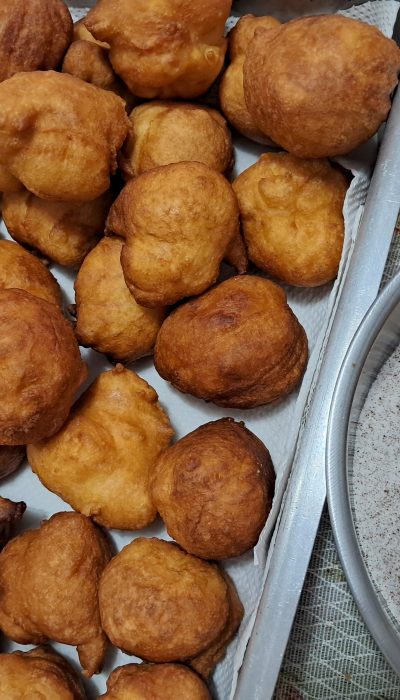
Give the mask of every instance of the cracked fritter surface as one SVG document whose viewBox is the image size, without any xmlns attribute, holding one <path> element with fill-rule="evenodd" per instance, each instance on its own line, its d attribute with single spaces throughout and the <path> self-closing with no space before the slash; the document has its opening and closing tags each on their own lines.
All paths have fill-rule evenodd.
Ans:
<svg viewBox="0 0 400 700">
<path fill-rule="evenodd" d="M 154 0 L 100 0 L 85 18 L 84 23 L 94 37 L 110 45 L 110 60 L 116 72 L 125 82 L 133 94 L 145 98 L 193 98 L 201 95 L 208 89 L 218 75 L 223 65 L 227 42 L 224 38 L 224 29 L 231 7 L 231 0 Z"/>
<path fill-rule="evenodd" d="M 229 600 L 227 584 L 217 566 L 203 561 L 184 552 L 176 544 L 153 538 L 138 538 L 128 545 L 112 559 L 101 578 L 99 594 L 101 616 L 103 627 L 113 644 L 125 651 L 150 661 L 164 662 L 190 659 L 211 646 L 222 633 L 228 623 L 229 611 Z"/>
<path fill-rule="evenodd" d="M 0 161 L 29 191 L 41 198 L 59 201 L 76 202 L 94 200 L 110 188 L 110 176 L 117 169 L 117 154 L 130 128 L 123 100 L 110 91 L 102 90 L 73 76 L 53 71 L 18 73 L 0 84 L 0 100 L 2 107 L 0 114 Z"/>
<path fill-rule="evenodd" d="M 116 668 L 111 674 L 107 683 L 107 692 L 98 699 L 100 700 L 212 700 L 207 688 L 201 679 L 187 667 L 177 664 L 144 664 L 130 664 Z"/>
<path fill-rule="evenodd" d="M 76 203 L 72 202 L 59 202 L 40 199 L 26 190 L 15 193 L 8 193 L 3 196 L 2 214 L 10 235 L 21 244 L 34 248 L 39 251 L 47 258 L 63 266 L 75 268 L 79 267 L 86 255 L 96 244 L 104 232 L 105 223 L 112 201 L 112 195 L 109 191 L 93 201 Z"/>
<path fill-rule="evenodd" d="M 181 391 L 223 406 L 249 408 L 273 402 L 294 390 L 301 380 L 307 363 L 308 345 L 305 331 L 287 304 L 284 290 L 273 282 L 254 276 L 244 275 L 231 278 L 215 287 L 196 299 L 188 302 L 176 309 L 164 322 L 158 335 L 154 355 L 156 368 L 160 375 Z"/>
<path fill-rule="evenodd" d="M 62 58 L 72 38 L 72 20 L 68 9 L 63 0 L 12 0 L 12 2 L 1 2 L 0 7 L 0 82 L 21 71 L 30 71 L 56 69 Z"/>
<path fill-rule="evenodd" d="M 5 240 L 0 240 L 0 289 L 10 289 L 14 288 L 23 290 L 48 302 L 60 305 L 62 304 L 61 290 L 56 280 L 48 269 L 40 260 L 16 243 Z"/>
<path fill-rule="evenodd" d="M 124 278 L 120 258 L 124 242 L 118 237 L 104 237 L 87 256 L 79 272 L 75 282 L 77 324 L 75 330 L 79 343 L 84 346 L 90 346 L 115 360 L 123 362 L 130 362 L 152 353 L 158 332 L 167 312 L 166 307 L 146 308 L 139 305 L 127 288 Z"/>
<path fill-rule="evenodd" d="M 336 15 L 301 17 L 268 31 L 258 30 L 249 45 L 244 66 L 244 86 L 246 103 L 259 129 L 288 151 L 300 157 L 315 158 L 345 154 L 366 141 L 375 133 L 388 114 L 391 94 L 397 84 L 400 67 L 400 50 L 394 41 L 385 37 L 377 28 L 354 19 Z"/>
<path fill-rule="evenodd" d="M 222 110 L 230 123 L 234 126 L 239 133 L 255 141 L 271 145 L 271 141 L 257 126 L 253 117 L 249 111 L 245 99 L 243 81 L 243 69 L 247 48 L 256 30 L 260 27 L 270 29 L 279 26 L 279 21 L 271 16 L 257 17 L 250 15 L 246 15 L 240 18 L 238 22 L 228 34 L 230 63 L 223 75 L 220 83 L 219 96 Z"/>
<path fill-rule="evenodd" d="M 80 355 L 79 348 L 72 328 L 55 304 L 47 302 L 20 289 L 0 290 L 0 444 L 11 445 L 23 445 L 54 434 L 65 421 L 78 389 L 87 378 L 87 368 Z"/>
<path fill-rule="evenodd" d="M 52 640 L 77 647 L 80 661 L 86 675 L 90 676 L 100 670 L 106 647 L 106 639 L 101 627 L 98 603 L 98 585 L 101 574 L 111 556 L 110 547 L 102 532 L 84 515 L 69 512 L 55 514 L 38 529 L 27 531 L 10 541 L 0 555 L 0 628 L 8 637 L 21 644 L 39 644 Z"/>
<path fill-rule="evenodd" d="M 0 654 L 0 697 L 9 700 L 22 700 L 26 698 L 40 698 L 40 700 L 86 700 L 86 695 L 77 674 L 72 667 L 63 657 L 46 647 L 37 647 L 26 653 L 18 651 L 11 654 Z"/>
<path fill-rule="evenodd" d="M 201 426 L 181 439 L 161 454 L 151 472 L 150 482 L 153 501 L 165 524 L 169 535 L 188 552 L 206 559 L 222 559 L 240 555 L 255 545 L 268 516 L 273 498 L 275 476 L 269 452 L 260 440 L 241 423 L 236 423 L 232 418 L 224 418 Z"/>
<path fill-rule="evenodd" d="M 107 229 L 125 238 L 121 259 L 125 280 L 137 302 L 148 307 L 170 305 L 185 297 L 201 293 L 216 281 L 223 258 L 239 233 L 239 212 L 236 197 L 231 186 L 223 176 L 202 163 L 182 162 L 153 169 L 128 182 L 112 206 L 107 222 Z"/>
<path fill-rule="evenodd" d="M 136 176 L 152 168 L 183 161 L 193 161 L 200 162 L 222 173 L 229 173 L 233 163 L 233 153 L 231 136 L 226 121 L 220 113 L 213 109 L 199 105 L 184 103 L 155 101 L 135 107 L 130 116 L 131 130 L 123 149 L 121 163 L 124 173 L 129 177 Z"/>
<path fill-rule="evenodd" d="M 263 155 L 256 163 L 242 173 L 232 184 L 238 198 L 241 217 L 242 232 L 246 242 L 249 258 L 262 270 L 285 283 L 299 286 L 310 287 L 322 285 L 334 279 L 338 272 L 344 237 L 343 205 L 349 181 L 344 173 L 325 159 L 301 159 L 286 153 L 269 153 Z"/>
<path fill-rule="evenodd" d="M 151 468 L 162 450 L 168 446 L 173 436 L 173 431 L 167 415 L 158 402 L 158 397 L 153 388 L 133 372 L 118 365 L 115 369 L 102 373 L 82 396 L 72 410 L 67 422 L 53 438 L 28 446 L 28 461 L 45 486 L 56 493 L 73 507 L 106 527 L 124 529 L 142 529 L 156 518 L 157 511 L 151 499 L 148 481 Z"/>
</svg>

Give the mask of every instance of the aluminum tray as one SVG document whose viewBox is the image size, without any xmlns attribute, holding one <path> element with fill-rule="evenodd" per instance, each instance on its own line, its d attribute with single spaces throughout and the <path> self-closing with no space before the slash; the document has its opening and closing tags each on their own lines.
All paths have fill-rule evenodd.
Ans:
<svg viewBox="0 0 400 700">
<path fill-rule="evenodd" d="M 353 515 L 354 511 L 351 503 L 350 484 L 352 461 L 351 438 L 354 433 L 365 398 L 381 367 L 400 343 L 400 272 L 388 285 L 367 313 L 354 338 L 342 366 L 333 398 L 328 430 L 326 473 L 329 511 L 335 539 L 341 561 L 352 592 L 362 615 L 377 643 L 396 672 L 400 675 L 400 636 L 399 627 L 392 618 L 370 577 L 359 545 Z"/>
</svg>

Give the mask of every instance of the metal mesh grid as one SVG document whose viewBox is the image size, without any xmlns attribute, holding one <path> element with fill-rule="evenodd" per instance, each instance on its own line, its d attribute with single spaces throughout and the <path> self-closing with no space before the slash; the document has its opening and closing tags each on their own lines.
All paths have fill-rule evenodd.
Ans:
<svg viewBox="0 0 400 700">
<path fill-rule="evenodd" d="M 275 693 L 275 700 L 400 700 L 400 679 L 392 670 L 381 653 L 361 618 L 347 583 L 336 551 L 328 513 L 325 507 L 308 572 Z M 400 220 L 399 216 L 380 289 L 400 270 Z"/>
</svg>

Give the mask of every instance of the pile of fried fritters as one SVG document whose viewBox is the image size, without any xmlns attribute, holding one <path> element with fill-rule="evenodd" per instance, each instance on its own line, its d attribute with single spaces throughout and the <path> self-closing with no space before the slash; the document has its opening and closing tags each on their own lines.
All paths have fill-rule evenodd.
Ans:
<svg viewBox="0 0 400 700">
<path fill-rule="evenodd" d="M 300 385 L 308 360 L 307 335 L 288 304 L 282 284 L 313 288 L 332 282 L 338 274 L 344 238 L 343 204 L 351 177 L 333 159 L 368 141 L 386 118 L 400 69 L 400 49 L 374 27 L 338 15 L 306 17 L 281 24 L 272 17 L 243 16 L 226 39 L 224 33 L 231 0 L 99 0 L 84 19 L 74 25 L 64 0 L 18 0 L 0 3 L 0 187 L 3 219 L 13 240 L 0 240 L 0 478 L 10 477 L 25 458 L 43 485 L 73 507 L 7 541 L 12 526 L 22 517 L 26 505 L 0 499 L 0 631 L 14 642 L 37 645 L 32 651 L 0 654 L 0 697 L 10 700 L 39 696 L 47 700 L 82 700 L 87 697 L 78 672 L 46 644 L 50 641 L 76 646 L 85 677 L 100 672 L 108 642 L 145 662 L 122 666 L 111 673 L 105 698 L 116 700 L 207 700 L 210 696 L 206 683 L 239 628 L 244 611 L 233 582 L 218 562 L 243 555 L 256 544 L 273 505 L 275 471 L 267 448 L 244 424 L 228 417 L 204 424 L 175 442 L 172 421 L 153 388 L 126 364 L 153 353 L 156 371 L 179 391 L 226 408 L 250 409 L 281 400 Z M 270 147 L 259 160 L 232 181 L 234 158 L 231 130 Z M 151 524 L 160 515 L 173 541 L 141 536 L 115 554 L 106 529 L 140 530 Z M 76 303 L 64 311 L 61 291 L 49 268 L 55 263 L 76 270 Z M 78 345 L 106 354 L 115 367 L 101 374 L 81 393 L 89 373 Z"/>
</svg>

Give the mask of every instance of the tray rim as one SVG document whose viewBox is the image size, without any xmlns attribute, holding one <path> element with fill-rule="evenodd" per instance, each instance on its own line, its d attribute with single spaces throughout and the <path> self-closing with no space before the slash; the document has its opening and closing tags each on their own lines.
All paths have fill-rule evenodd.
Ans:
<svg viewBox="0 0 400 700">
<path fill-rule="evenodd" d="M 348 477 L 347 448 L 349 422 L 355 391 L 369 353 L 389 317 L 400 304 L 400 272 L 398 272 L 385 288 L 367 312 L 354 337 L 343 362 L 336 385 L 330 411 L 327 440 L 326 471 L 327 496 L 329 512 L 335 543 L 350 589 L 363 619 L 382 652 L 396 673 L 400 676 L 400 637 L 376 593 L 365 563 L 360 547 L 355 528 L 350 500 Z"/>
</svg>

